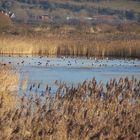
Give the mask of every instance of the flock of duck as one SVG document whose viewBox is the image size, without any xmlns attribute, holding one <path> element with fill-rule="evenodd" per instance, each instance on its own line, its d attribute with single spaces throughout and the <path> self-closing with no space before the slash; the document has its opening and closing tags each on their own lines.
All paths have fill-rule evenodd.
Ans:
<svg viewBox="0 0 140 140">
<path fill-rule="evenodd" d="M 110 63 L 110 62 L 114 59 L 109 59 L 108 57 L 103 59 L 99 58 L 99 59 L 95 57 L 96 58 L 89 58 L 83 59 L 79 58 L 67 57 L 63 56 L 55 58 L 49 58 L 46 56 L 33 57 L 27 56 L 22 57 L 22 56 L 15 57 L 8 55 L 10 56 L 6 57 L 4 57 L 4 59 L 0 58 L 1 65 L 5 65 L 4 66 L 11 64 L 10 65 L 24 66 L 28 65 L 33 66 L 67 66 L 71 67 L 74 66 L 97 67 L 108 66 L 109 62 L 111 67 L 112 66 L 123 66 L 127 64 L 135 66 L 135 67 L 140 66 L 140 63 L 136 63 L 138 62 L 138 59 L 131 60 L 131 61 L 127 59 L 122 59 L 117 61 L 119 62 L 115 63 Z M 5 58 L 6 58 L 6 62 L 5 59 Z"/>
</svg>

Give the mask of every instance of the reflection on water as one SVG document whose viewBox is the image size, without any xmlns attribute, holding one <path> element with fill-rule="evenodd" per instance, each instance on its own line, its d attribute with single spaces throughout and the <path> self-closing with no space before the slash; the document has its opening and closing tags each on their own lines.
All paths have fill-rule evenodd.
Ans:
<svg viewBox="0 0 140 140">
<path fill-rule="evenodd" d="M 75 58 L 67 57 L 69 58 L 63 57 L 59 58 L 49 57 L 32 57 L 26 56 L 22 57 L 14 56 L 13 57 L 9 56 L 1 56 L 0 59 L 0 63 L 13 65 L 20 74 L 20 79 L 19 88 L 22 92 L 31 93 L 29 92 L 41 93 L 45 92 L 46 88 L 50 87 L 51 85 L 52 91 L 56 91 L 57 86 L 56 85 L 56 80 L 59 81 L 67 83 L 69 85 L 75 84 L 75 85 L 86 80 L 91 80 L 94 76 L 98 82 L 101 81 L 104 83 L 113 78 L 119 79 L 121 77 L 125 77 L 127 76 L 131 78 L 133 76 L 139 79 L 140 79 L 140 60 L 134 59 L 136 60 L 128 59 L 111 59 L 105 58 L 107 59 L 103 59 L 89 58 L 91 59 L 83 58 Z"/>
</svg>

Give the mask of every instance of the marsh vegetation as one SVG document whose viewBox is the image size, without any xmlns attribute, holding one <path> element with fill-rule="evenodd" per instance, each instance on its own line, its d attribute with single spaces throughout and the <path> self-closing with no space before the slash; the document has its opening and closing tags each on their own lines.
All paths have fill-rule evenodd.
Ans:
<svg viewBox="0 0 140 140">
<path fill-rule="evenodd" d="M 140 36 L 134 33 L 116 33 L 112 34 L 108 33 L 104 34 L 87 34 L 83 35 L 79 34 L 66 34 L 62 35 L 58 34 L 51 34 L 51 33 L 41 37 L 39 35 L 30 37 L 24 36 L 17 36 L 1 35 L 0 38 L 0 53 L 3 54 L 28 54 L 51 55 L 59 56 L 60 55 L 83 56 L 87 56 L 88 57 L 92 56 L 97 57 L 97 56 L 104 57 L 110 56 L 115 57 L 140 57 Z"/>
<path fill-rule="evenodd" d="M 64 139 L 67 140 L 74 139 L 72 140 L 81 139 L 85 140 L 98 139 L 139 139 L 140 137 L 139 127 L 140 119 L 140 81 L 134 78 L 130 79 L 126 78 L 122 78 L 118 81 L 114 80 L 110 80 L 104 87 L 102 83 L 97 83 L 96 79 L 91 79 L 93 80 L 83 82 L 76 87 L 70 87 L 65 84 L 60 84 L 58 89 L 53 97 L 50 93 L 50 87 L 45 93 L 40 96 L 35 94 L 31 94 L 30 96 L 22 95 L 17 97 L 15 92 L 13 96 L 9 91 L 7 94 L 7 86 L 12 83 L 6 82 L 8 76 L 9 79 L 11 75 L 7 75 L 0 83 L 5 85 L 5 90 L 4 94 L 0 94 L 0 125 L 1 123 L 0 132 L 1 136 L 0 139 L 10 140 L 21 139 L 19 140 L 32 139 L 54 139 L 60 140 Z M 5 108 L 5 103 L 8 96 L 12 96 L 18 99 L 13 101 L 12 108 L 10 104 L 8 108 Z M 1 76 L 3 77 L 3 72 L 0 71 Z"/>
</svg>

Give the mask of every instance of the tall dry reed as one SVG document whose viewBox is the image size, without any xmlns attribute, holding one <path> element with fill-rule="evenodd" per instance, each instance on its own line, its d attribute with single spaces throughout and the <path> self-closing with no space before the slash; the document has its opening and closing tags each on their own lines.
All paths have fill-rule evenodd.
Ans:
<svg viewBox="0 0 140 140">
<path fill-rule="evenodd" d="M 104 57 L 104 56 L 125 57 L 140 57 L 140 36 L 136 34 L 122 33 L 115 33 L 113 34 L 86 34 L 88 35 L 74 34 L 59 35 L 53 34 L 54 35 L 40 36 L 29 37 L 25 36 L 7 36 L 9 35 L 0 36 L 0 53 L 3 54 L 26 54 L 53 55 L 57 55 L 55 56 L 62 55 L 85 56 L 100 56 Z"/>
<path fill-rule="evenodd" d="M 25 95 L 19 98 L 19 102 L 17 108 L 12 110 L 6 110 L 0 117 L 0 140 L 39 140 L 39 139 L 46 140 L 80 140 L 78 139 L 85 140 L 118 140 L 122 139 L 126 140 L 131 139 L 140 139 L 140 81 L 134 78 L 129 80 L 128 78 L 122 79 L 122 77 L 119 81 L 111 80 L 104 86 L 101 82 L 97 83 L 95 79 L 90 81 L 86 81 L 76 87 L 69 87 L 65 84 L 61 83 L 55 95 L 51 95 L 50 88 L 43 94 L 41 96 L 34 94 L 27 96 Z M 4 109 L 3 106 L 0 106 L 0 110 Z M 1 98 L 0 102 L 4 102 Z"/>
<path fill-rule="evenodd" d="M 12 69 L 8 66 L 2 66 L 0 63 L 0 97 L 3 102 L 1 102 L 0 106 L 6 109 L 10 109 L 14 107 L 15 107 L 16 101 L 14 100 L 16 100 L 15 96 L 16 98 L 18 87 L 18 74 L 16 72 L 9 70 Z M 2 113 L 2 109 L 1 111 L 0 115 Z"/>
</svg>

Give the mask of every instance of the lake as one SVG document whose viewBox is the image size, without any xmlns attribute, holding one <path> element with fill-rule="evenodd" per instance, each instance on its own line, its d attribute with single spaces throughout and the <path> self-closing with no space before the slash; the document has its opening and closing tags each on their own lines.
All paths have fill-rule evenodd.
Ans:
<svg viewBox="0 0 140 140">
<path fill-rule="evenodd" d="M 110 79 L 116 78 L 114 79 L 118 79 L 121 77 L 126 77 L 132 78 L 132 75 L 133 76 L 139 80 L 140 80 L 140 60 L 138 59 L 124 59 L 106 58 L 102 59 L 81 57 L 63 57 L 65 56 L 60 57 L 30 56 L 0 56 L 0 63 L 5 64 L 9 64 L 13 66 L 16 70 L 16 71 L 20 73 L 20 76 L 19 89 L 21 93 L 23 90 L 23 82 L 24 84 L 25 80 L 27 85 L 25 90 L 27 93 L 34 92 L 40 93 L 45 92 L 46 85 L 47 86 L 48 85 L 52 87 L 52 92 L 55 92 L 57 87 L 55 83 L 58 82 L 62 82 L 66 83 L 71 86 L 72 84 L 76 85 L 86 80 L 90 80 L 95 77 L 97 81 L 98 82 L 102 81 L 105 85 Z"/>
</svg>

